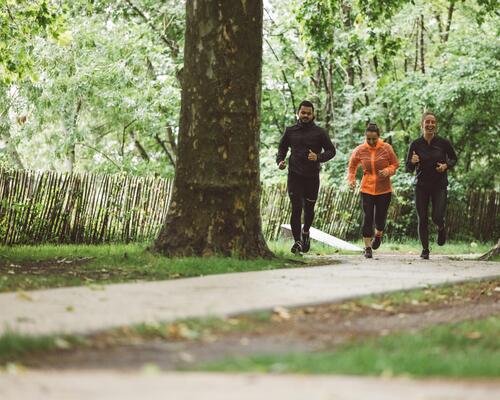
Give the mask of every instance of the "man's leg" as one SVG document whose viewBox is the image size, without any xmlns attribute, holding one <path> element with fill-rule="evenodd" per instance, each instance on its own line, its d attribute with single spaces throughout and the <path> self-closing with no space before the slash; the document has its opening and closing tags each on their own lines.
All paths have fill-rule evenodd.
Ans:
<svg viewBox="0 0 500 400">
<path fill-rule="evenodd" d="M 422 246 L 423 250 L 421 256 L 423 258 L 428 258 L 429 254 L 428 226 L 428 209 L 430 198 L 430 194 L 428 189 L 416 186 L 415 191 L 415 200 L 416 208 L 418 219 L 418 228 L 419 236 Z"/>
<path fill-rule="evenodd" d="M 290 172 L 288 176 L 288 192 L 291 204 L 292 209 L 290 222 L 292 233 L 294 240 L 294 245 L 292 248 L 292 252 L 296 253 L 302 251 L 301 234 L 301 223 L 303 203 L 303 193 L 304 189 L 302 186 L 302 177 L 291 172 Z"/>
<path fill-rule="evenodd" d="M 318 195 L 320 182 L 319 181 L 319 175 L 311 177 L 307 177 L 306 189 L 304 195 L 305 198 L 304 203 L 304 224 L 302 229 L 302 233 L 303 251 L 305 252 L 309 251 L 310 247 L 310 236 L 309 231 L 312 224 L 314 218 L 315 212 L 314 210 Z"/>
<path fill-rule="evenodd" d="M 446 240 L 445 221 L 446 210 L 447 202 L 447 188 L 440 188 L 433 191 L 431 195 L 432 205 L 432 221 L 437 225 L 438 231 L 438 237 L 437 241 L 438 245 L 444 245 Z"/>
</svg>

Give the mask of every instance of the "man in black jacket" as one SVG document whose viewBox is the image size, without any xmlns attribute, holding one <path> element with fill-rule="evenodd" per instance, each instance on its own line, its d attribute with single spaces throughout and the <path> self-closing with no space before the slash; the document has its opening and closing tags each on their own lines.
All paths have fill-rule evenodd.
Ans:
<svg viewBox="0 0 500 400">
<path fill-rule="evenodd" d="M 415 187 L 415 200 L 418 219 L 418 230 L 423 249 L 421 255 L 422 259 L 429 259 L 428 218 L 428 210 L 430 201 L 432 201 L 432 221 L 437 225 L 438 231 L 437 245 L 444 245 L 446 240 L 445 219 L 448 181 L 447 176 L 447 170 L 453 167 L 457 162 L 457 156 L 449 140 L 436 135 L 437 125 L 435 114 L 429 112 L 423 113 L 421 124 L 422 136 L 411 143 L 406 160 L 406 168 L 410 173 L 416 170 Z"/>
<path fill-rule="evenodd" d="M 280 141 L 276 159 L 279 169 L 286 169 L 285 159 L 289 148 L 291 148 L 291 155 L 289 160 L 288 183 L 288 193 L 292 204 L 291 224 L 292 232 L 295 242 L 290 250 L 295 254 L 310 251 L 310 236 L 309 232 L 314 216 L 314 208 L 318 196 L 320 180 L 319 181 L 320 164 L 333 158 L 336 153 L 335 148 L 325 130 L 317 126 L 314 122 L 314 105 L 308 101 L 302 101 L 299 106 L 297 117 L 298 121 L 296 125 L 287 127 Z M 304 224 L 301 231 L 302 210 L 304 210 Z"/>
</svg>

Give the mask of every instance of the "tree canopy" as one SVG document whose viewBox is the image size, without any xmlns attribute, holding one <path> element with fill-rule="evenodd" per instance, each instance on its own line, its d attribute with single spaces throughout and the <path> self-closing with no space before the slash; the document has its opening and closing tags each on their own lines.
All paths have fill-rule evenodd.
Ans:
<svg viewBox="0 0 500 400">
<path fill-rule="evenodd" d="M 420 134 L 419 119 L 423 110 L 431 109 L 438 115 L 439 133 L 451 139 L 459 154 L 459 162 L 452 176 L 454 187 L 499 188 L 496 172 L 500 167 L 497 151 L 500 70 L 498 9 L 494 0 L 385 0 L 381 1 L 329 0 L 269 0 L 264 2 L 264 18 L 260 164 L 262 181 L 268 183 L 284 180 L 284 175 L 276 172 L 274 161 L 277 142 L 286 125 L 293 124 L 296 105 L 304 98 L 312 100 L 318 109 L 318 123 L 328 129 L 338 148 L 338 157 L 322 171 L 326 181 L 339 183 L 344 180 L 347 157 L 354 146 L 361 142 L 365 124 L 368 119 L 376 121 L 382 129 L 382 137 L 391 142 L 400 157 L 404 156 L 409 142 Z M 185 20 L 184 1 L 121 0 L 25 1 L 0 0 L 0 114 L 0 165 L 19 168 L 128 173 L 142 175 L 172 176 L 176 159 L 179 125 Z M 407 185 L 411 177 L 400 172 L 396 177 L 396 185 Z"/>
</svg>

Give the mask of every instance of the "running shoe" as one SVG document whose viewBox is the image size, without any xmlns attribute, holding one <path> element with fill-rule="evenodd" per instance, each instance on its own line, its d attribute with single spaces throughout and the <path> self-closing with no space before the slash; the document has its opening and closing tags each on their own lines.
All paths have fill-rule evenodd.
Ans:
<svg viewBox="0 0 500 400">
<path fill-rule="evenodd" d="M 382 235 L 379 236 L 377 235 L 376 234 L 371 243 L 372 250 L 373 249 L 375 250 L 379 248 L 381 243 Z"/>
<path fill-rule="evenodd" d="M 430 253 L 429 249 L 423 249 L 420 256 L 423 259 L 429 259 L 429 255 Z"/>
<path fill-rule="evenodd" d="M 372 249 L 371 247 L 365 247 L 364 256 L 366 258 L 373 258 Z"/>
<path fill-rule="evenodd" d="M 303 251 L 302 242 L 300 241 L 296 241 L 293 245 L 291 249 L 291 252 L 294 254 L 299 254 Z"/>
<path fill-rule="evenodd" d="M 308 231 L 307 233 L 302 231 L 302 250 L 305 254 L 306 253 L 310 250 L 310 234 Z"/>
</svg>

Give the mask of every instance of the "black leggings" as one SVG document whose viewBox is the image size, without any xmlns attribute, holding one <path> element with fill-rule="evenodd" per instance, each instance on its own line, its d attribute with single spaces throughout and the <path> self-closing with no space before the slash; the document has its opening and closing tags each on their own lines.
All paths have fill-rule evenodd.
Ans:
<svg viewBox="0 0 500 400">
<path fill-rule="evenodd" d="M 304 210 L 304 224 L 303 229 L 305 232 L 309 231 L 313 221 L 315 204 L 318 196 L 319 188 L 319 175 L 308 177 L 310 176 L 302 176 L 289 171 L 288 178 L 288 192 L 292 207 L 291 219 L 290 223 L 294 240 L 299 242 L 301 239 L 301 228 L 302 210 Z"/>
<path fill-rule="evenodd" d="M 424 249 L 429 249 L 428 226 L 428 214 L 429 202 L 432 201 L 432 212 L 431 217 L 433 222 L 437 225 L 438 229 L 442 229 L 444 226 L 444 222 L 446 210 L 447 198 L 447 188 L 432 188 L 416 186 L 415 191 L 415 200 L 418 219 L 418 228 L 420 240 Z"/>
<path fill-rule="evenodd" d="M 391 200 L 391 192 L 378 195 L 372 195 L 364 193 L 361 193 L 362 206 L 364 214 L 362 231 L 363 237 L 373 237 L 373 227 L 374 223 L 377 230 L 379 231 L 383 231 L 385 227 L 389 205 Z"/>
</svg>

